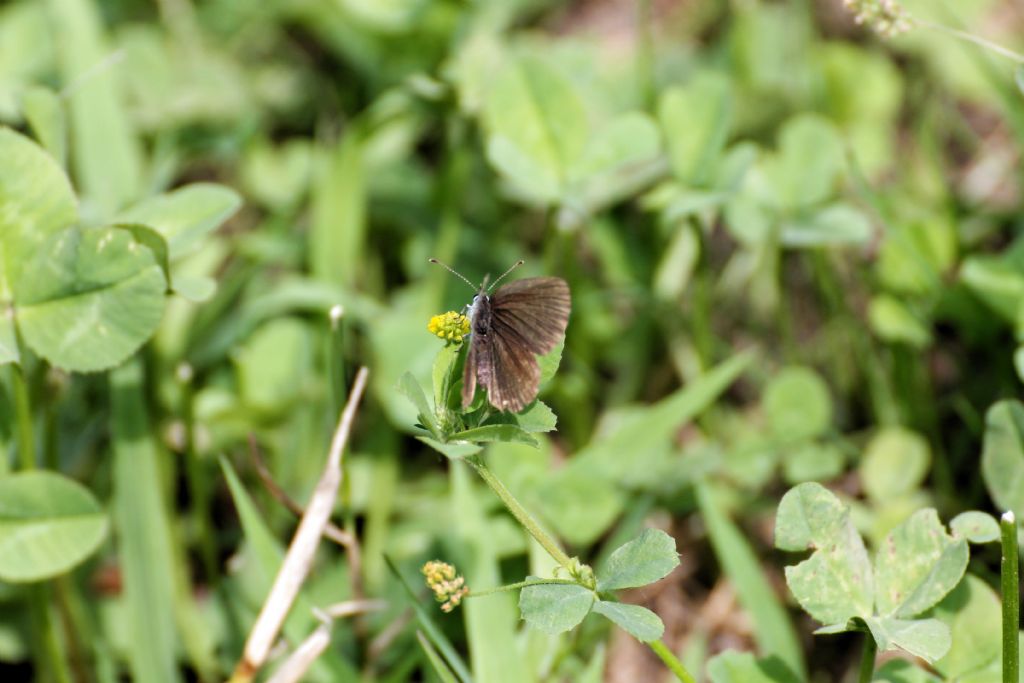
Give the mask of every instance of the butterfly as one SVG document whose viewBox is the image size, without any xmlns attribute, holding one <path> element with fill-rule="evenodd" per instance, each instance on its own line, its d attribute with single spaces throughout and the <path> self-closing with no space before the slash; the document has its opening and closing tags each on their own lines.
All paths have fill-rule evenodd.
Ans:
<svg viewBox="0 0 1024 683">
<path fill-rule="evenodd" d="M 464 410 L 472 403 L 478 383 L 486 389 L 489 403 L 500 411 L 519 412 L 535 399 L 539 391 L 541 371 L 536 356 L 552 352 L 566 332 L 571 307 L 570 289 L 564 279 L 556 277 L 533 277 L 510 282 L 491 293 L 491 289 L 510 272 L 524 262 L 518 261 L 488 288 L 486 277 L 467 309 L 470 325 L 469 348 L 465 363 L 461 397 Z M 433 263 L 441 265 L 472 286 L 466 278 L 436 259 L 429 259 Z"/>
</svg>

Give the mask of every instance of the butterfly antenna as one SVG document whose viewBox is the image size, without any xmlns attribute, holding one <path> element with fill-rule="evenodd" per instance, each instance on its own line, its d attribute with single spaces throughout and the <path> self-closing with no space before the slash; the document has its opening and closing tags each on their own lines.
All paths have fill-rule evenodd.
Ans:
<svg viewBox="0 0 1024 683">
<path fill-rule="evenodd" d="M 476 286 L 461 274 L 446 264 L 435 258 L 429 258 L 428 261 L 434 264 L 440 265 L 451 273 L 459 278 L 472 288 L 475 292 L 479 288 Z"/>
<path fill-rule="evenodd" d="M 505 277 L 514 270 L 525 263 L 525 261 L 521 259 L 515 263 L 492 283 L 488 289 L 488 291 L 498 284 Z"/>
</svg>

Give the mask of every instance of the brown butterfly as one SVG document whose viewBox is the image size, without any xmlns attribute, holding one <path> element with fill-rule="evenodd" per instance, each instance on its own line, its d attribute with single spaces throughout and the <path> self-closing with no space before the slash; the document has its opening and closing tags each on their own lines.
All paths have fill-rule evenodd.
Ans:
<svg viewBox="0 0 1024 683">
<path fill-rule="evenodd" d="M 466 311 L 471 323 L 471 338 L 463 375 L 462 402 L 464 410 L 472 403 L 477 383 L 487 388 L 488 402 L 500 411 L 519 412 L 535 399 L 539 390 L 541 372 L 536 355 L 550 353 L 565 334 L 571 307 L 570 291 L 566 281 L 557 277 L 538 277 L 522 279 L 502 286 L 491 294 L 490 289 L 524 261 L 518 261 L 489 288 L 484 280 Z M 465 277 L 435 259 L 429 261 L 441 265 L 473 287 Z"/>
</svg>

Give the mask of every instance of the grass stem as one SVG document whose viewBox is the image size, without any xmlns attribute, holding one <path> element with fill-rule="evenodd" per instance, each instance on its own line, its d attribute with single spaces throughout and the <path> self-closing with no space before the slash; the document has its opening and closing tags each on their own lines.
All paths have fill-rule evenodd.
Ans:
<svg viewBox="0 0 1024 683">
<path fill-rule="evenodd" d="M 1002 551 L 1001 572 L 1002 604 L 1002 682 L 1017 683 L 1019 675 L 1019 561 L 1017 526 L 1013 511 L 1007 511 L 1001 518 Z"/>
</svg>

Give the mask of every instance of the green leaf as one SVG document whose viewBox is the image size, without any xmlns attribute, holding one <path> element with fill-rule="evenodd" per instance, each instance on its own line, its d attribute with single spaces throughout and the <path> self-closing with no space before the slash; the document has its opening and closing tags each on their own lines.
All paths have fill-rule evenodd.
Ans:
<svg viewBox="0 0 1024 683">
<path fill-rule="evenodd" d="M 819 484 L 808 482 L 794 487 L 784 495 L 777 512 L 775 531 L 775 544 L 779 549 L 795 551 L 811 548 L 814 552 L 810 558 L 797 565 L 786 567 L 786 578 L 790 589 L 800 604 L 812 617 L 825 624 L 844 623 L 854 617 L 865 617 L 873 614 L 874 588 L 872 569 L 863 541 L 851 522 L 849 512 L 832 493 Z"/>
<path fill-rule="evenodd" d="M 425 427 L 436 437 L 440 440 L 441 432 L 435 416 L 428 403 L 425 393 L 417 380 L 410 372 L 406 372 L 400 377 L 398 389 L 414 406 L 418 413 L 418 418 Z"/>
<path fill-rule="evenodd" d="M 602 614 L 630 634 L 642 642 L 649 642 L 660 639 L 664 632 L 664 625 L 661 619 L 653 612 L 641 606 L 608 601 L 598 600 L 593 607 L 593 611 Z"/>
<path fill-rule="evenodd" d="M 68 370 L 85 372 L 107 369 L 123 361 L 149 339 L 160 322 L 165 302 L 166 281 L 152 251 L 138 244 L 129 232 L 112 228 L 85 230 L 71 228 L 56 235 L 27 261 L 22 275 L 14 284 L 17 322 L 25 341 L 34 351 L 54 365 Z"/>
<path fill-rule="evenodd" d="M 1001 535 L 998 521 L 990 514 L 979 511 L 966 511 L 953 518 L 950 523 L 951 532 L 956 536 L 964 538 L 970 543 L 977 544 L 996 542 L 1000 540 Z"/>
<path fill-rule="evenodd" d="M 588 140 L 581 157 L 576 160 L 570 171 L 572 182 L 583 183 L 590 179 L 615 172 L 620 167 L 650 159 L 658 153 L 660 138 L 658 130 L 652 119 L 642 112 L 631 112 L 621 115 L 612 120 Z"/>
<path fill-rule="evenodd" d="M 522 617 L 531 627 L 549 635 L 555 635 L 572 629 L 584 619 L 594 605 L 596 598 L 592 591 L 577 584 L 542 584 L 524 587 L 520 592 L 519 606 Z M 528 580 L 540 580 L 535 577 L 528 577 Z"/>
<path fill-rule="evenodd" d="M 538 441 L 517 425 L 509 424 L 492 424 L 466 430 L 449 435 L 448 441 L 465 441 L 478 443 L 487 442 L 513 442 L 524 443 L 534 446 L 538 445 Z"/>
<path fill-rule="evenodd" d="M 139 195 L 143 180 L 141 151 L 121 103 L 120 82 L 123 71 L 107 63 L 113 51 L 104 37 L 99 10 L 91 0 L 49 0 L 49 16 L 52 23 L 52 33 L 59 60 L 62 85 L 67 88 L 71 126 L 72 156 L 76 178 L 84 198 L 93 207 L 91 212 L 100 220 L 108 218 Z"/>
<path fill-rule="evenodd" d="M 733 106 L 728 79 L 716 73 L 702 72 L 684 87 L 675 87 L 664 90 L 658 104 L 658 116 L 665 135 L 673 171 L 680 182 L 693 187 L 707 187 L 714 176 L 717 165 L 729 135 Z"/>
<path fill-rule="evenodd" d="M 616 590 L 644 586 L 655 582 L 667 576 L 679 563 L 675 540 L 661 529 L 645 529 L 638 537 L 618 547 L 610 556 L 598 575 L 598 591 Z"/>
<path fill-rule="evenodd" d="M 943 657 L 934 663 L 935 668 L 950 680 L 965 680 L 968 675 L 999 661 L 1001 653 L 1001 605 L 999 597 L 983 580 L 969 574 L 936 606 L 931 615 L 948 626 L 951 634 L 951 647 Z"/>
<path fill-rule="evenodd" d="M 865 492 L 874 501 L 885 502 L 911 494 L 920 487 L 930 467 L 931 453 L 927 441 L 917 433 L 901 427 L 886 427 L 873 436 L 866 447 L 858 469 Z"/>
<path fill-rule="evenodd" d="M 935 619 L 905 620 L 889 617 L 869 617 L 864 620 L 868 627 L 880 650 L 885 651 L 899 648 L 930 663 L 934 662 L 947 653 L 952 643 L 949 628 L 943 623 Z"/>
<path fill-rule="evenodd" d="M 1015 400 L 1004 400 L 993 405 L 987 412 L 981 462 L 982 473 L 990 495 L 1000 509 L 1013 511 L 1018 518 L 1024 518 L 1024 405 Z"/>
<path fill-rule="evenodd" d="M 799 683 L 800 679 L 791 672 L 781 660 L 776 657 L 757 659 L 751 652 L 741 652 L 734 650 L 727 650 L 708 660 L 707 669 L 708 675 L 713 683 Z"/>
<path fill-rule="evenodd" d="M 903 343 L 917 349 L 923 349 L 929 346 L 933 340 L 930 329 L 910 311 L 904 302 L 892 296 L 884 294 L 872 298 L 868 310 L 868 318 L 872 329 L 879 338 L 889 343 Z"/>
<path fill-rule="evenodd" d="M 765 389 L 763 400 L 764 409 L 773 433 L 786 443 L 807 439 L 822 435 L 830 428 L 832 419 L 832 404 L 828 387 L 816 372 L 807 367 L 793 366 L 782 370 L 774 377 Z"/>
<path fill-rule="evenodd" d="M 811 214 L 788 220 L 781 225 L 781 241 L 784 246 L 797 248 L 804 247 L 851 245 L 860 245 L 869 242 L 872 236 L 872 229 L 868 218 L 858 210 L 844 204 L 836 203 L 825 207 Z"/>
<path fill-rule="evenodd" d="M 824 118 L 811 114 L 801 114 L 787 121 L 779 135 L 778 152 L 772 157 L 764 158 L 764 172 L 776 190 L 778 200 L 783 208 L 792 210 L 817 205 L 831 197 L 845 162 L 843 152 L 842 142 L 834 126 Z"/>
<path fill-rule="evenodd" d="M 1008 322 L 1015 322 L 1019 309 L 1019 303 L 1024 297 L 1024 275 L 1019 267 L 1003 258 L 985 255 L 967 257 L 963 262 L 959 271 L 960 280 L 985 303 Z"/>
<path fill-rule="evenodd" d="M 882 543 L 875 560 L 875 597 L 878 614 L 902 618 L 913 617 L 932 607 L 959 583 L 965 571 L 969 554 L 966 539 L 955 539 L 947 534 L 934 509 L 929 508 L 917 512 L 890 533 Z"/>
<path fill-rule="evenodd" d="M 522 412 L 514 416 L 519 426 L 523 431 L 530 433 L 540 433 L 549 432 L 555 430 L 557 425 L 557 417 L 553 412 L 550 407 L 541 401 L 535 401 Z"/>
<path fill-rule="evenodd" d="M 8 297 L 15 282 L 19 280 L 27 259 L 51 242 L 53 235 L 77 221 L 77 201 L 67 177 L 51 156 L 29 139 L 7 128 L 0 127 L 0 158 L 4 159 L 0 167 L 0 204 L 4 209 L 0 216 L 0 266 L 0 297 Z"/>
<path fill-rule="evenodd" d="M 241 205 L 241 199 L 235 191 L 220 185 L 209 183 L 196 183 L 144 200 L 119 214 L 116 223 L 134 223 L 148 226 L 163 236 L 168 245 L 169 259 L 173 261 L 199 248 L 202 239 L 234 214 Z"/>
<path fill-rule="evenodd" d="M 196 303 L 202 303 L 210 300 L 216 292 L 217 288 L 217 282 L 210 277 L 200 276 L 184 276 L 180 274 L 175 274 L 172 286 L 174 293 L 191 302 Z"/>
<path fill-rule="evenodd" d="M 0 478 L 0 579 L 12 582 L 39 581 L 65 573 L 82 562 L 96 551 L 108 534 L 108 520 L 92 493 L 75 481 L 51 472 L 39 471 L 20 473 Z"/>
<path fill-rule="evenodd" d="M 561 361 L 565 341 L 564 336 L 553 350 L 546 354 L 537 356 L 538 363 L 541 371 L 540 378 L 540 386 L 542 390 L 546 385 L 556 374 Z"/>
<path fill-rule="evenodd" d="M 589 127 L 584 105 L 569 82 L 559 73 L 537 58 L 524 56 L 513 60 L 496 76 L 485 101 L 484 116 L 488 133 L 487 155 L 492 165 L 532 202 L 546 204 L 555 203 L 565 190 L 570 167 L 581 157 L 588 138 Z"/>
<path fill-rule="evenodd" d="M 839 475 L 843 472 L 846 459 L 842 450 L 836 444 L 813 442 L 813 441 L 787 448 L 783 454 L 783 474 L 787 483 L 794 484 L 810 481 L 818 481 L 831 479 Z"/>
</svg>

